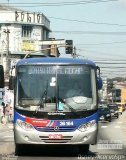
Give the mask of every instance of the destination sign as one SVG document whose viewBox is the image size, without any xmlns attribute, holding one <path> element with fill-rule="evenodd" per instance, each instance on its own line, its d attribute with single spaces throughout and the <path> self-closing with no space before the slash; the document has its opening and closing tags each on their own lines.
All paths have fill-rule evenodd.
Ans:
<svg viewBox="0 0 126 160">
<path fill-rule="evenodd" d="M 86 70 L 87 71 L 89 72 L 89 68 L 87 66 L 86 68 L 81 66 L 75 66 L 77 67 L 73 66 L 65 67 L 49 66 L 48 67 L 46 66 L 33 66 L 32 68 L 31 66 L 28 70 L 28 74 L 84 74 Z"/>
<path fill-rule="evenodd" d="M 20 67 L 18 71 L 18 72 L 22 73 L 31 74 L 52 74 L 50 75 L 57 74 L 79 74 L 77 75 L 82 74 L 89 74 L 90 72 L 90 67 L 86 66 L 22 66 L 24 67 Z"/>
</svg>

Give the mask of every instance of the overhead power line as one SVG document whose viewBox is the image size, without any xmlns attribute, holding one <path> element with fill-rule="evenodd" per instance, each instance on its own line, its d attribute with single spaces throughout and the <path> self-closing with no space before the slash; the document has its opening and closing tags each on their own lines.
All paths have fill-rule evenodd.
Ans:
<svg viewBox="0 0 126 160">
<path fill-rule="evenodd" d="M 51 19 L 55 19 L 59 20 L 70 21 L 84 23 L 89 23 L 87 24 L 91 23 L 89 24 L 103 25 L 117 26 L 125 27 L 126 25 L 126 24 L 110 23 L 106 22 L 101 22 L 89 21 L 83 20 L 71 19 L 56 17 L 48 17 Z M 55 30 L 55 32 L 56 32 L 56 31 Z M 57 30 L 57 32 L 58 32 L 58 31 Z"/>
<path fill-rule="evenodd" d="M 94 63 L 101 64 L 112 64 L 110 65 L 115 64 L 121 64 L 119 65 L 125 64 L 126 66 L 126 63 L 122 62 L 124 63 L 120 62 L 122 63 L 118 62 L 96 62 Z"/>
<path fill-rule="evenodd" d="M 105 59 L 100 59 L 98 60 L 93 60 L 96 62 L 106 62 L 104 61 L 111 62 L 116 61 L 117 62 L 118 61 L 122 62 L 122 61 L 126 62 L 126 60 L 124 59 L 107 59 L 109 60 Z"/>
<path fill-rule="evenodd" d="M 83 44 L 76 44 L 77 46 L 84 45 L 106 45 L 117 44 L 121 44 L 126 43 L 126 41 L 118 41 L 116 42 L 111 42 L 99 43 L 89 43 L 85 44 L 87 43 Z"/>
<path fill-rule="evenodd" d="M 101 67 L 100 65 L 100 68 L 111 68 L 109 69 L 114 68 L 125 68 L 126 70 L 126 67 L 121 67 L 113 66 L 109 67 L 105 66 L 107 67 Z"/>
<path fill-rule="evenodd" d="M 119 69 L 114 70 L 112 69 L 108 70 L 104 69 L 101 69 L 102 72 L 112 72 L 110 73 L 115 72 L 121 73 L 124 72 L 126 73 L 126 70 L 122 69 L 121 70 Z"/>
<path fill-rule="evenodd" d="M 126 27 L 126 24 L 111 23 L 105 22 L 101 22 L 89 21 L 83 20 L 69 19 L 57 17 L 50 17 L 50 16 L 47 18 L 60 20 L 67 21 L 76 22 L 85 23 L 92 24 L 101 25 L 116 26 L 122 27 Z M 75 32 L 77 34 L 90 34 L 88 33 L 93 34 L 94 33 L 95 35 L 97 31 L 57 31 L 53 31 L 51 32 L 58 33 L 69 33 L 67 34 L 72 33 L 73 34 Z M 101 34 L 105 33 L 110 34 L 110 32 L 99 32 L 97 33 Z M 126 32 L 119 32 L 117 33 L 122 35 L 125 34 L 126 34 Z M 8 13 L 4 11 L 3 11 L 0 11 L 2 13 Z M 117 32 L 112 32 L 112 34 L 116 34 Z M 13 12 L 14 11 L 10 11 L 8 12 Z"/>
<path fill-rule="evenodd" d="M 82 1 L 71 1 L 67 2 L 69 1 L 65 2 L 61 2 L 47 3 L 36 3 L 38 2 L 30 3 L 32 2 L 28 3 L 8 3 L 15 6 L 16 7 L 33 7 L 48 6 L 62 6 L 66 5 L 64 6 L 69 5 L 83 5 L 97 3 L 113 2 L 119 1 L 117 0 L 84 0 Z M 1 3 L 4 4 L 8 4 L 6 3 Z"/>
<path fill-rule="evenodd" d="M 91 34 L 104 35 L 118 35 L 121 36 L 119 35 L 124 36 L 126 35 L 126 32 L 113 32 L 109 31 L 111 32 L 107 32 L 103 31 L 105 32 L 97 31 L 52 31 L 55 33 L 61 33 L 65 34 L 63 33 L 70 34 L 82 34 L 80 35 L 85 34 Z M 125 26 L 126 26 L 126 25 L 125 24 Z M 118 42 L 117 41 L 117 43 L 118 43 Z M 123 43 L 124 43 L 124 42 L 123 41 Z"/>
</svg>

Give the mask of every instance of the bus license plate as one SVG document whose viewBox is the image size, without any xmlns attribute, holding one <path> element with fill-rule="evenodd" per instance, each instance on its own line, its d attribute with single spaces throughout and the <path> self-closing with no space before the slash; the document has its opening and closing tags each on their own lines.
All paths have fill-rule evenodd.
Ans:
<svg viewBox="0 0 126 160">
<path fill-rule="evenodd" d="M 49 134 L 48 137 L 50 139 L 62 139 L 62 134 Z"/>
</svg>

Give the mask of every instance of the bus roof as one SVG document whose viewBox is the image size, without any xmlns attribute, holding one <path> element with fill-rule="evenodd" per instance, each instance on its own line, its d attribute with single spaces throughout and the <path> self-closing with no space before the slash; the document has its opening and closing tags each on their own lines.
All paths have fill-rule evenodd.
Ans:
<svg viewBox="0 0 126 160">
<path fill-rule="evenodd" d="M 70 58 L 66 58 L 50 57 L 44 57 L 40 58 L 41 57 L 37 58 L 30 58 L 22 59 L 17 62 L 16 66 L 24 65 L 39 64 L 37 65 L 42 64 L 74 64 L 72 65 L 81 64 L 85 64 L 89 65 L 93 67 L 96 67 L 95 63 L 93 61 L 82 59 Z"/>
</svg>

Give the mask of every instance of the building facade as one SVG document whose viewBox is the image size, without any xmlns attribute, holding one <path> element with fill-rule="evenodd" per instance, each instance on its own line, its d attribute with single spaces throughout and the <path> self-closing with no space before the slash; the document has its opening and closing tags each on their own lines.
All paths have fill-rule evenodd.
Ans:
<svg viewBox="0 0 126 160">
<path fill-rule="evenodd" d="M 43 48 L 39 44 L 39 42 L 44 40 L 48 40 L 49 39 L 50 27 L 50 22 L 48 18 L 42 13 L 29 12 L 21 10 L 7 6 L 1 6 L 0 4 L 0 63 L 4 66 L 5 74 L 6 75 L 8 75 L 11 67 L 20 59 L 24 57 L 27 53 L 31 52 L 35 52 L 32 54 L 35 54 Z"/>
</svg>

